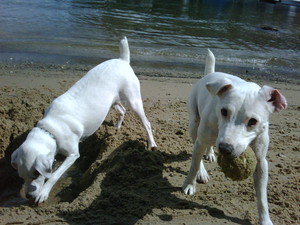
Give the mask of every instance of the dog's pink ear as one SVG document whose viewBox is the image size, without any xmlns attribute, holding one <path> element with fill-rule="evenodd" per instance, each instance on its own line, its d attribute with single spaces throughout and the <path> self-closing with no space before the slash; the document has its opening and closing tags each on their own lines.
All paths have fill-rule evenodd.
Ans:
<svg viewBox="0 0 300 225">
<path fill-rule="evenodd" d="M 213 82 L 210 82 L 206 83 L 206 87 L 211 94 L 215 96 L 220 96 L 232 88 L 233 88 L 231 80 L 227 79 L 228 78 L 224 78 Z"/>
<path fill-rule="evenodd" d="M 52 161 L 45 155 L 39 155 L 36 159 L 34 164 L 34 168 L 43 176 L 47 178 L 49 178 L 51 177 L 52 169 Z"/>
<path fill-rule="evenodd" d="M 260 92 L 269 104 L 271 105 L 272 109 L 271 111 L 274 112 L 278 112 L 281 110 L 285 109 L 287 106 L 287 101 L 285 97 L 276 89 L 273 88 L 269 86 L 263 86 L 260 91 Z"/>
<path fill-rule="evenodd" d="M 13 152 L 11 156 L 11 164 L 13 168 L 17 170 L 18 168 L 16 161 L 17 157 L 17 153 L 18 155 L 17 150 Z"/>
</svg>

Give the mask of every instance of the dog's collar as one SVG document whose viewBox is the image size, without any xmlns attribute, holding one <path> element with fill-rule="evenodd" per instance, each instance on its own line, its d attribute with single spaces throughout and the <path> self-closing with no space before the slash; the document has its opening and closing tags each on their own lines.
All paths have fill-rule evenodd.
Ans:
<svg viewBox="0 0 300 225">
<path fill-rule="evenodd" d="M 42 127 L 38 126 L 36 127 L 40 129 L 49 135 L 50 137 L 56 141 L 56 139 L 54 135 L 46 129 Z"/>
</svg>

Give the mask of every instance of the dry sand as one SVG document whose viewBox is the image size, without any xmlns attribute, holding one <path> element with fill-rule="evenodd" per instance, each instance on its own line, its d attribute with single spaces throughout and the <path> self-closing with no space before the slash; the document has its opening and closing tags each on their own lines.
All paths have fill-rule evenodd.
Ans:
<svg viewBox="0 0 300 225">
<path fill-rule="evenodd" d="M 146 132 L 130 109 L 126 115 L 123 127 L 118 131 L 113 125 L 116 120 L 116 114 L 112 111 L 95 134 L 80 144 L 81 157 L 54 187 L 47 202 L 34 207 L 29 205 L 28 201 L 22 197 L 22 180 L 18 178 L 17 173 L 10 165 L 10 155 L 24 140 L 28 132 L 43 115 L 43 111 L 54 98 L 61 94 L 85 73 L 85 71 L 60 68 L 10 65 L 1 67 L 0 76 L 0 146 L 0 224 L 208 224 L 258 224 L 258 216 L 252 178 L 239 182 L 234 182 L 225 177 L 216 163 L 205 163 L 212 179 L 206 184 L 197 184 L 197 193 L 193 196 L 186 196 L 181 192 L 181 187 L 189 168 L 191 160 L 192 144 L 188 135 L 188 117 L 186 107 L 187 97 L 196 79 L 154 77 L 144 76 L 142 71 L 140 77 L 145 111 L 152 125 L 158 149 L 151 151 L 146 148 Z M 274 224 L 299 224 L 300 219 L 299 200 L 300 163 L 299 151 L 300 123 L 299 84 L 292 83 L 256 81 L 260 84 L 267 84 L 279 89 L 286 97 L 289 104 L 287 109 L 271 116 L 270 131 L 270 145 L 268 157 L 270 174 L 268 187 L 270 214 Z M 62 158 L 58 158 L 56 163 L 58 166 Z"/>
</svg>

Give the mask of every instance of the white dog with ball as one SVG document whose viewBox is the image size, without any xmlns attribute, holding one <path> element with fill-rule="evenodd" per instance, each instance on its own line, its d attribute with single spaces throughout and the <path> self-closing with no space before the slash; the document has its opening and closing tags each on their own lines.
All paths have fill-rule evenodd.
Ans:
<svg viewBox="0 0 300 225">
<path fill-rule="evenodd" d="M 254 152 L 257 160 L 256 168 L 254 174 L 254 181 L 256 193 L 260 224 L 265 225 L 269 225 L 273 224 L 269 215 L 267 196 L 268 170 L 268 163 L 266 157 L 269 144 L 269 114 L 286 108 L 287 102 L 284 96 L 277 90 L 268 86 L 261 87 L 252 82 L 247 82 L 235 76 L 219 72 L 215 72 L 215 59 L 213 53 L 209 51 L 206 61 L 205 70 L 205 76 L 197 82 L 191 92 L 188 105 L 189 113 L 189 128 L 191 137 L 194 144 L 193 150 L 192 161 L 189 173 L 183 185 L 183 190 L 185 194 L 193 195 L 196 191 L 196 180 L 206 183 L 210 179 L 204 166 L 202 158 L 207 148 L 209 149 L 210 159 L 213 152 L 211 146 L 216 146 L 220 154 L 226 155 L 232 157 L 236 157 L 243 153 L 247 148 L 250 145 Z"/>
</svg>

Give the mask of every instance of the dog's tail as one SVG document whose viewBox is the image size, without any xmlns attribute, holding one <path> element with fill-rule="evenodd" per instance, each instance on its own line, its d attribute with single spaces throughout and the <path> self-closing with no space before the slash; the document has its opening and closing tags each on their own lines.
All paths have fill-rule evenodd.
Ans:
<svg viewBox="0 0 300 225">
<path fill-rule="evenodd" d="M 121 59 L 129 63 L 130 63 L 130 52 L 128 42 L 126 37 L 122 37 L 124 38 L 120 41 L 119 50 L 120 48 L 120 59 Z"/>
<path fill-rule="evenodd" d="M 207 54 L 205 68 L 204 75 L 205 75 L 215 72 L 215 57 L 213 53 L 208 49 L 208 53 Z"/>
</svg>

